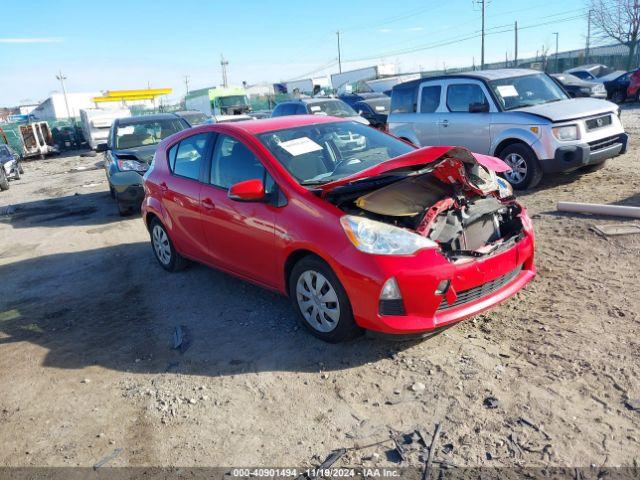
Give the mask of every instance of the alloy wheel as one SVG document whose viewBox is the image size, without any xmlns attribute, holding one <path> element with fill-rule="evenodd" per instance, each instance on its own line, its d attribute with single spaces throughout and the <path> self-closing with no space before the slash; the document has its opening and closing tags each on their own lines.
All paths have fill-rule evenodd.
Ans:
<svg viewBox="0 0 640 480">
<path fill-rule="evenodd" d="M 159 225 L 155 225 L 152 232 L 153 242 L 153 246 L 157 256 L 160 262 L 164 265 L 168 265 L 171 261 L 171 256 L 172 254 L 168 236 L 163 228 Z"/>
<path fill-rule="evenodd" d="M 303 316 L 312 328 L 318 331 L 326 333 L 335 329 L 340 318 L 340 305 L 336 291 L 327 278 L 320 273 L 314 270 L 307 270 L 298 277 L 296 288 L 296 294 L 298 305 Z"/>
<path fill-rule="evenodd" d="M 520 155 L 516 153 L 509 153 L 504 159 L 505 163 L 512 169 L 510 171 L 503 173 L 509 182 L 519 184 L 523 182 L 527 174 L 527 167 L 526 160 Z"/>
</svg>

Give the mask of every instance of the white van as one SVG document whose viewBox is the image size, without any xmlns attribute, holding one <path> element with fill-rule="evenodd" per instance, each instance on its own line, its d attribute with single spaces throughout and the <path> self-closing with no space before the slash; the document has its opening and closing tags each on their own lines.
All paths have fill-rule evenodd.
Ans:
<svg viewBox="0 0 640 480">
<path fill-rule="evenodd" d="M 111 125 L 116 118 L 123 118 L 130 117 L 131 113 L 129 109 L 103 109 L 94 108 L 90 109 L 81 109 L 80 114 L 82 129 L 85 139 L 92 150 L 96 150 L 98 144 L 106 143 Z"/>
</svg>

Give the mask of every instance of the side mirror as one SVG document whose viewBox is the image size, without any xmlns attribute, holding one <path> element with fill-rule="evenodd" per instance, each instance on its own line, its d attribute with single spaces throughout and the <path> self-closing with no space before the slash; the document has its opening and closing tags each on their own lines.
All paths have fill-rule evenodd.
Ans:
<svg viewBox="0 0 640 480">
<path fill-rule="evenodd" d="M 96 146 L 96 151 L 99 152 L 104 152 L 108 150 L 108 144 L 106 143 L 101 143 Z"/>
<path fill-rule="evenodd" d="M 262 201 L 265 196 L 264 184 L 263 184 L 262 180 L 256 179 L 252 179 L 237 183 L 231 186 L 228 192 L 228 196 L 231 200 L 246 202 L 253 202 Z"/>
<path fill-rule="evenodd" d="M 469 106 L 469 113 L 485 113 L 489 112 L 489 104 L 487 103 L 471 103 Z"/>
</svg>

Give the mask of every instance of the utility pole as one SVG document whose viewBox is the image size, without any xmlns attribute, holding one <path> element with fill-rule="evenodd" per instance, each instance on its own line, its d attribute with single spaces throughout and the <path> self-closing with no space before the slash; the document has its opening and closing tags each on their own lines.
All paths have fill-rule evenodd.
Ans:
<svg viewBox="0 0 640 480">
<path fill-rule="evenodd" d="M 481 19 L 482 17 L 481 26 L 481 62 L 480 69 L 483 70 L 485 66 L 485 14 L 486 0 L 477 0 L 481 5 Z"/>
<path fill-rule="evenodd" d="M 553 32 L 553 33 L 556 37 L 556 42 L 555 61 L 555 67 L 557 73 L 559 65 L 558 52 L 558 41 L 559 33 L 557 32 Z"/>
<path fill-rule="evenodd" d="M 68 77 L 64 76 L 61 70 L 59 70 L 59 74 L 55 77 L 60 81 L 63 93 L 68 118 L 70 119 L 72 118 L 69 107 L 66 90 L 64 82 L 67 78 Z"/>
<path fill-rule="evenodd" d="M 184 79 L 186 90 L 186 94 L 190 93 L 189 92 L 189 81 L 190 77 L 188 75 L 184 75 L 183 77 Z"/>
<path fill-rule="evenodd" d="M 228 87 L 227 70 L 228 62 L 224 57 L 222 53 L 221 56 L 220 64 L 222 68 L 222 73 L 223 87 Z"/>
<path fill-rule="evenodd" d="M 590 46 L 591 26 L 591 15 L 593 10 L 590 9 L 588 12 L 588 16 L 587 35 L 586 39 L 585 58 L 585 63 L 589 63 Z"/>
<path fill-rule="evenodd" d="M 338 55 L 339 73 L 342 73 L 341 60 L 341 52 L 340 35 L 340 31 L 338 30 L 336 31 L 337 37 Z"/>
<path fill-rule="evenodd" d="M 517 68 L 518 60 L 518 24 L 516 20 L 515 22 L 514 29 L 515 36 L 515 40 L 514 61 L 514 67 Z"/>
</svg>

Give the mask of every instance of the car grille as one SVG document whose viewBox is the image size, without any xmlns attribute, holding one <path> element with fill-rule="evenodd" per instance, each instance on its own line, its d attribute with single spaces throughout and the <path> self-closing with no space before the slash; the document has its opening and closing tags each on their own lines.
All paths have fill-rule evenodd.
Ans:
<svg viewBox="0 0 640 480">
<path fill-rule="evenodd" d="M 620 143 L 620 138 L 617 134 L 616 136 L 612 136 L 597 140 L 588 142 L 591 151 L 597 151 L 609 147 L 618 143 Z"/>
<path fill-rule="evenodd" d="M 611 125 L 612 122 L 611 115 L 602 116 L 586 120 L 585 122 L 587 130 L 593 130 Z"/>
<path fill-rule="evenodd" d="M 437 310 L 440 311 L 456 307 L 482 298 L 487 296 L 505 286 L 519 274 L 522 269 L 522 266 L 518 266 L 517 268 L 506 274 L 491 281 L 470 289 L 458 292 L 456 300 L 450 305 L 444 297 Z"/>
</svg>

